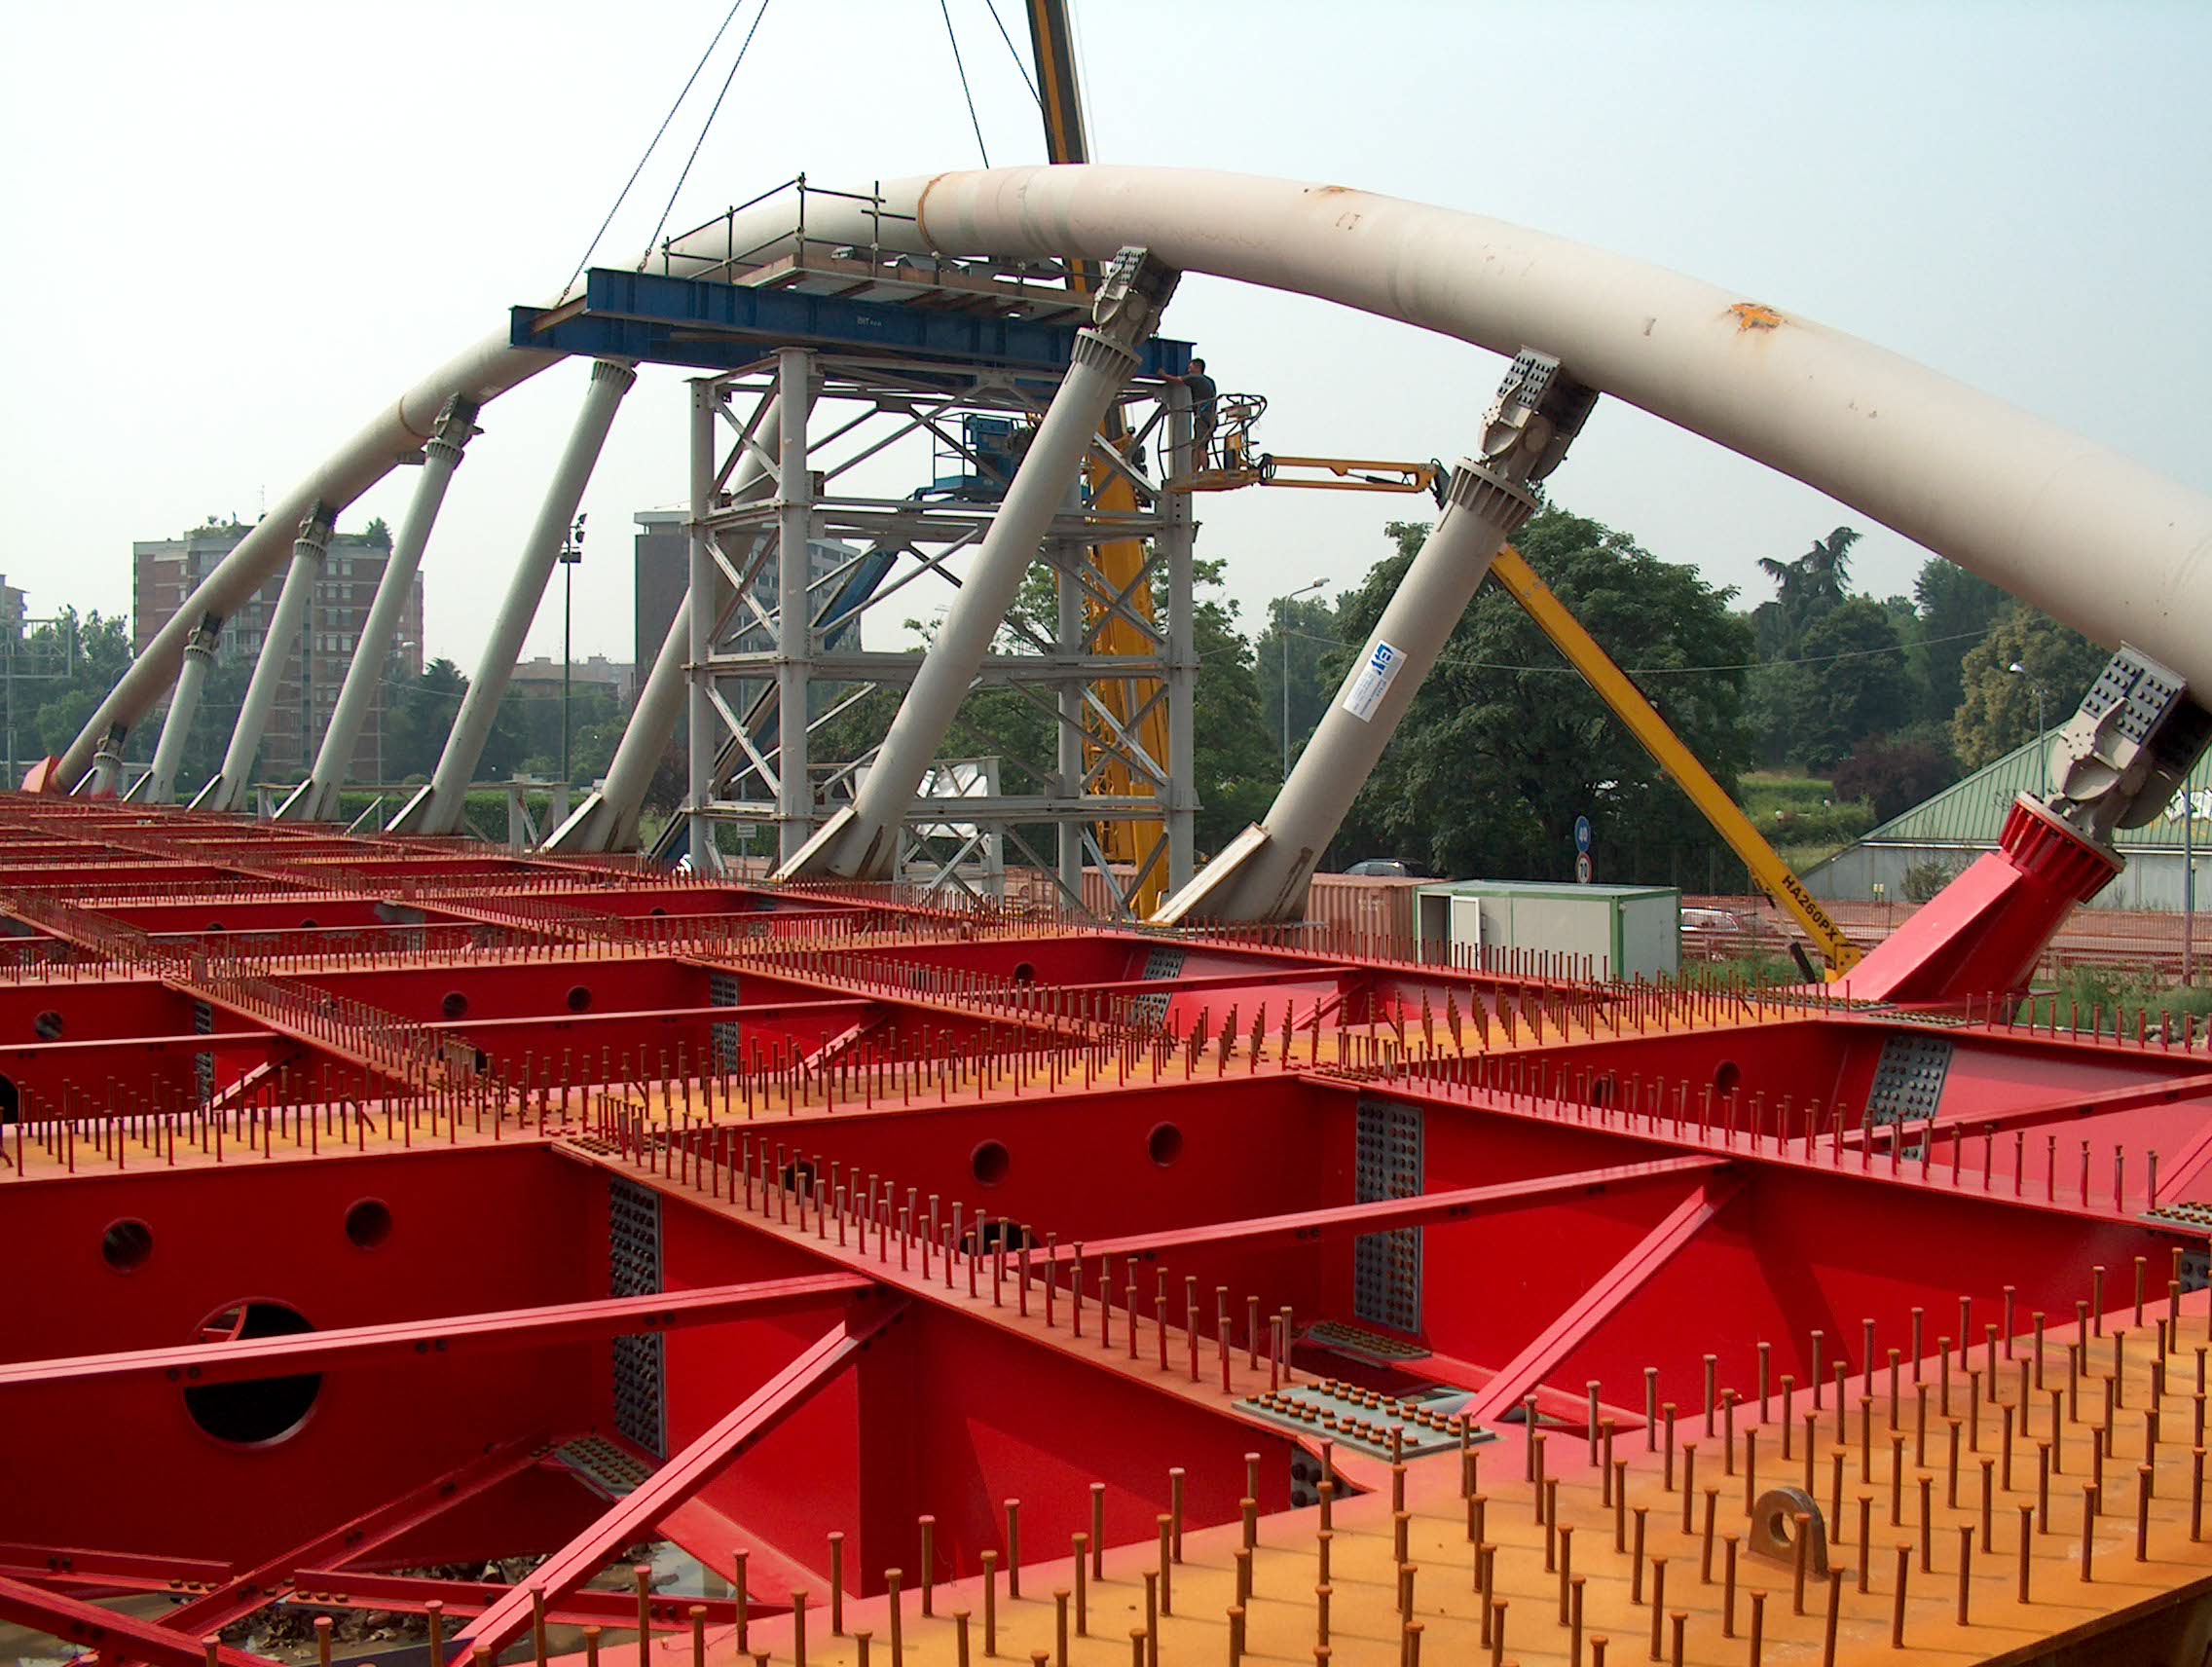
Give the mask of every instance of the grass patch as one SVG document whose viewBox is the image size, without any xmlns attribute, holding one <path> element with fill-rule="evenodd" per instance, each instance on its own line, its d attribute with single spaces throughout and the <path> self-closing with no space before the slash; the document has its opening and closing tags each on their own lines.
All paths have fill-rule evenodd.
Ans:
<svg viewBox="0 0 2212 1667">
<path fill-rule="evenodd" d="M 1794 867 L 1801 867 L 1855 841 L 1876 825 L 1873 807 L 1862 801 L 1837 801 L 1831 782 L 1821 778 L 1778 772 L 1750 772 L 1739 779 L 1741 807 L 1768 840 L 1786 853 L 1812 848 L 1810 855 L 1787 857 Z"/>
<path fill-rule="evenodd" d="M 2077 965 L 2062 972 L 2047 992 L 2038 992 L 2020 1006 L 2017 1016 L 2020 1022 L 2049 1021 L 2055 1012 L 2058 1021 L 2108 1034 L 2133 1036 L 2139 1013 L 2147 1030 L 2155 1031 L 2162 1019 L 2202 1019 L 2212 1015 L 2212 986 L 2187 985 L 2119 969 Z"/>
</svg>

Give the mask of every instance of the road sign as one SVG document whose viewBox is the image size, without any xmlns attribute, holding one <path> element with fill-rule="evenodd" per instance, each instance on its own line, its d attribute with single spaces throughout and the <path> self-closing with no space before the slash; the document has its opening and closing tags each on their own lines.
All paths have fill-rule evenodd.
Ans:
<svg viewBox="0 0 2212 1667">
<path fill-rule="evenodd" d="M 1575 868 L 1575 875 L 1577 882 L 1586 884 L 1591 882 L 1593 875 L 1593 866 L 1591 858 L 1587 852 L 1577 854 Z"/>
<path fill-rule="evenodd" d="M 1592 829 L 1588 816 L 1577 816 L 1574 826 L 1573 833 L 1575 848 L 1578 854 L 1587 855 L 1592 847 Z"/>
</svg>

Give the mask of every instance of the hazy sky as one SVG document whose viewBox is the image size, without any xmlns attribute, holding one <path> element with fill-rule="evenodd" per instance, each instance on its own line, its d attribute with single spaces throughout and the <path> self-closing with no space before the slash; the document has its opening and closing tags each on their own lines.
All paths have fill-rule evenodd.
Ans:
<svg viewBox="0 0 2212 1667">
<path fill-rule="evenodd" d="M 1881 343 L 2210 490 L 2212 179 L 2212 6 L 1425 4 L 1088 0 L 1077 12 L 1095 154 L 1101 161 L 1214 167 L 1346 183 L 1503 217 L 1688 272 Z M 129 608 L 129 545 L 232 511 L 248 520 L 406 384 L 565 280 L 718 21 L 726 0 L 390 4 L 40 6 L 11 23 L 12 87 L 0 109 L 0 203 L 10 234 L 0 282 L 13 327 L 1 451 L 0 569 L 32 605 Z M 937 0 L 773 0 L 669 224 L 687 226 L 803 169 L 819 184 L 857 184 L 978 162 Z M 1449 460 L 1468 447 L 1501 362 L 1468 347 L 1312 303 L 1193 278 L 1170 312 L 1171 332 L 1198 341 L 1224 385 L 1268 392 L 1272 450 Z M 1552 483 L 1555 498 L 1758 598 L 1757 557 L 1794 555 L 1839 521 L 1868 526 L 1858 575 L 1877 593 L 1906 589 L 1923 552 L 1814 493 L 1624 406 L 1604 405 Z M 429 649 L 471 663 L 585 372 L 568 364 L 496 404 L 459 477 L 426 565 Z M 1421 500 L 1253 491 L 1205 500 L 1202 551 L 1223 557 L 1247 618 L 1313 575 L 1354 582 L 1383 551 L 1380 527 Z M 577 653 L 630 651 L 629 513 L 682 496 L 685 402 L 678 371 L 648 370 L 629 400 L 585 501 L 594 533 L 577 586 Z M 984 0 L 950 0 L 992 163 L 1041 161 L 1037 116 Z M 707 95 L 695 93 L 600 248 L 600 264 L 634 264 L 699 130 Z M 399 519 L 406 470 L 343 517 Z M 760 0 L 749 0 L 705 79 L 710 93 Z M 529 651 L 559 651 L 560 609 L 549 597 Z M 997 3 L 1024 49 L 1017 0 Z"/>
</svg>

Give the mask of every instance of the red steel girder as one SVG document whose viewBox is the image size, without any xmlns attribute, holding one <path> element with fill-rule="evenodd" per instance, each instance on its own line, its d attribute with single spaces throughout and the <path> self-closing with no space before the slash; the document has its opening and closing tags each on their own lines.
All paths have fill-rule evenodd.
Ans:
<svg viewBox="0 0 2212 1667">
<path fill-rule="evenodd" d="M 42 1546 L 0 1541 L 0 1575 L 44 1584 L 64 1584 L 119 1589 L 164 1590 L 218 1584 L 230 1577 L 233 1566 L 218 1560 L 124 1552 L 97 1548 Z"/>
<path fill-rule="evenodd" d="M 2212 1096 L 2212 1074 L 2194 1074 L 2078 1093 L 1986 1113 L 1945 1114 L 1938 1110 L 1936 1120 L 1938 1127 L 2003 1133 L 2058 1122 L 2092 1118 L 2107 1114 L 2172 1104 Z M 1898 1125 L 1877 1125 L 1847 1131 L 1842 1137 L 1846 1145 L 1868 1138 L 1885 1139 Z M 1902 1127 L 1908 1131 L 1923 1127 L 1917 1120 Z"/>
<path fill-rule="evenodd" d="M 1488 1424 L 1514 1406 L 1702 1230 L 1745 1186 L 1743 1175 L 1707 1173 L 1685 1199 L 1608 1270 L 1593 1280 L 1578 1299 L 1499 1371 L 1463 1410 L 1465 1417 Z"/>
<path fill-rule="evenodd" d="M 702 1488 L 750 1445 L 768 1433 L 858 1354 L 879 1329 L 895 1320 L 904 1305 L 887 1303 L 878 1314 L 844 1324 L 825 1335 L 608 1510 L 461 1633 L 451 1661 L 458 1663 L 472 1650 L 489 1662 L 532 1625 L 534 1594 L 551 1606 L 566 1600 L 604 1567 L 621 1547 L 645 1537 L 648 1529 Z"/>
<path fill-rule="evenodd" d="M 238 1342 L 195 1345 L 0 1365 L 0 1389 L 137 1377 L 202 1384 L 232 1382 L 357 1366 L 387 1366 L 467 1352 L 485 1352 L 719 1323 L 800 1309 L 867 1289 L 871 1281 L 857 1274 L 835 1273 L 645 1295 L 375 1325 Z"/>
<path fill-rule="evenodd" d="M 1569 1195 L 1586 1195 L 1625 1186 L 1710 1173 L 1727 1167 L 1729 1160 L 1715 1157 L 1685 1156 L 1380 1201 L 1132 1235 L 1084 1243 L 1085 1256 L 1118 1256 L 1235 1243 L 1248 1245 L 1275 1241 L 1307 1242 L 1470 1218 L 1554 1203 Z M 1031 1267 L 1075 1260 L 1073 1245 L 1026 1252 Z"/>
<path fill-rule="evenodd" d="M 544 1433 L 535 1433 L 493 1448 L 475 1459 L 252 1569 L 164 1617 L 163 1627 L 194 1636 L 218 1631 L 283 1596 L 283 1582 L 299 1568 L 360 1558 L 450 1509 L 494 1489 L 535 1465 L 550 1444 Z"/>
<path fill-rule="evenodd" d="M 138 1660 L 165 1667 L 272 1667 L 267 1658 L 220 1645 L 212 1648 L 163 1624 L 114 1611 L 84 1600 L 54 1593 L 11 1577 L 0 1575 L 0 1617 L 98 1653 L 107 1660 Z"/>
<path fill-rule="evenodd" d="M 342 1569 L 301 1569 L 288 1602 L 310 1608 L 350 1608 L 424 1612 L 431 1602 L 440 1604 L 447 1618 L 471 1619 L 497 1605 L 511 1589 L 500 1584 L 413 1576 Z M 546 1609 L 549 1623 L 635 1628 L 639 1606 L 634 1592 L 579 1587 Z M 718 1626 L 735 1624 L 735 1599 L 656 1595 L 648 1600 L 648 1616 L 656 1630 L 687 1630 L 691 1607 L 704 1608 L 708 1621 Z M 749 1604 L 750 1613 L 781 1612 L 781 1605 Z"/>
</svg>

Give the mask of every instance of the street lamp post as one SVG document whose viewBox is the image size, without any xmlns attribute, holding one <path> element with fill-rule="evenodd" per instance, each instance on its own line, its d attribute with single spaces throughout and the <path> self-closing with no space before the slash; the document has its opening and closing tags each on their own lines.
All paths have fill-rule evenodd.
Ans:
<svg viewBox="0 0 2212 1667">
<path fill-rule="evenodd" d="M 1281 687 L 1280 695 L 1281 715 L 1281 767 L 1283 778 L 1287 782 L 1291 767 L 1289 644 L 1287 605 L 1290 601 L 1326 587 L 1328 580 L 1317 577 L 1309 584 L 1276 599 L 1277 629 L 1280 651 Z"/>
<path fill-rule="evenodd" d="M 2005 668 L 2014 677 L 2026 677 L 2030 688 L 2035 690 L 2035 734 L 2042 736 L 2050 732 L 2050 726 L 2044 722 L 2044 685 L 2039 677 L 2033 677 L 2026 667 L 2016 659 Z"/>
<path fill-rule="evenodd" d="M 575 566 L 580 563 L 587 516 L 579 512 L 564 541 L 559 557 L 564 573 L 564 663 L 563 672 L 561 778 L 564 785 L 570 783 L 571 772 L 571 685 L 572 614 L 572 578 Z"/>
</svg>

